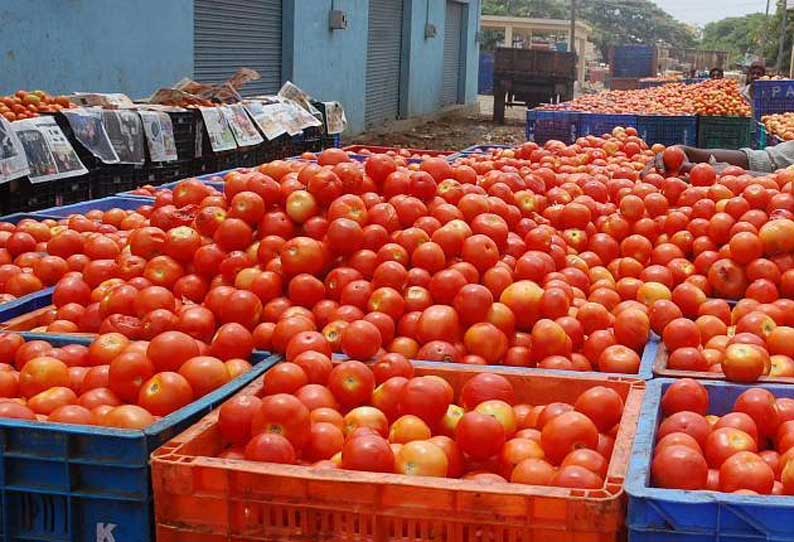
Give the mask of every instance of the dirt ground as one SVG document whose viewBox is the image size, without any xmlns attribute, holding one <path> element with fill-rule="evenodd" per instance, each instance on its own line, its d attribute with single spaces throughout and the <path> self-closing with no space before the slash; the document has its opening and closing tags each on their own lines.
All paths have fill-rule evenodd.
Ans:
<svg viewBox="0 0 794 542">
<path fill-rule="evenodd" d="M 401 131 L 394 131 L 386 133 L 364 133 L 343 143 L 348 144 L 364 144 L 415 148 L 434 150 L 460 150 L 476 144 L 504 144 L 517 145 L 526 141 L 525 132 L 525 110 L 517 107 L 507 109 L 505 126 L 492 123 L 492 98 L 488 96 L 480 96 L 480 114 L 449 116 Z"/>
</svg>

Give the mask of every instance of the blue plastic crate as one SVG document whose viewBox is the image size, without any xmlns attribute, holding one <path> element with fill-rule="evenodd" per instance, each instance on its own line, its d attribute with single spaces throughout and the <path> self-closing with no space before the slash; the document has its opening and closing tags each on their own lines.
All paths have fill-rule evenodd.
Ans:
<svg viewBox="0 0 794 542">
<path fill-rule="evenodd" d="M 466 154 L 488 154 L 491 150 L 506 149 L 511 149 L 515 147 L 511 145 L 491 144 L 493 145 L 474 145 L 463 150 L 459 153 Z"/>
<path fill-rule="evenodd" d="M 21 221 L 25 219 L 31 219 L 39 221 L 46 219 L 52 219 L 56 220 L 60 218 L 51 214 L 45 214 L 44 212 L 40 212 L 28 213 L 21 212 L 17 213 L 0 217 L 0 222 L 8 222 L 13 224 L 17 224 Z"/>
<path fill-rule="evenodd" d="M 622 45 L 614 47 L 611 52 L 610 59 L 611 75 L 618 78 L 629 77 L 650 77 L 655 75 L 657 71 L 655 63 L 656 57 L 655 47 L 647 45 Z"/>
<path fill-rule="evenodd" d="M 81 542 L 87 541 L 108 542 L 115 541 L 154 542 L 154 516 L 148 456 L 157 448 L 183 431 L 281 360 L 278 356 L 255 354 L 253 370 L 141 431 L 130 431 L 91 426 L 75 426 L 13 420 L 0 420 L 0 494 L 2 514 L 0 542 L 40 541 Z M 25 334 L 28 339 L 40 338 L 58 346 L 75 343 L 86 344 L 90 339 L 60 337 L 45 335 Z"/>
<path fill-rule="evenodd" d="M 579 123 L 580 113 L 568 111 L 546 111 L 533 109 L 527 111 L 527 119 L 526 132 L 527 140 L 535 142 L 539 144 L 543 144 L 550 140 L 558 140 L 567 144 L 572 144 L 580 134 L 579 127 Z"/>
<path fill-rule="evenodd" d="M 650 487 L 650 465 L 661 415 L 660 406 L 662 395 L 676 379 L 656 379 L 649 382 L 641 413 L 626 485 L 628 500 L 627 525 L 631 542 L 730 542 L 791 541 L 794 537 L 792 522 L 794 515 L 794 501 L 793 497 L 765 496 L 753 497 L 718 492 L 669 490 Z M 724 382 L 700 381 L 709 390 L 711 413 L 721 415 L 730 411 L 735 401 L 749 387 Z M 759 385 L 779 397 L 794 398 L 794 386 Z"/>
<path fill-rule="evenodd" d="M 495 56 L 493 52 L 487 52 L 481 51 L 479 54 L 478 89 L 478 94 L 483 95 L 489 95 L 493 94 L 494 64 Z"/>
<path fill-rule="evenodd" d="M 90 211 L 95 210 L 106 211 L 110 209 L 117 208 L 125 210 L 135 210 L 143 204 L 140 198 L 132 198 L 120 196 L 110 196 L 103 198 L 97 199 L 43 210 L 42 213 L 53 217 L 64 218 L 77 213 L 85 214 Z"/>
<path fill-rule="evenodd" d="M 55 288 L 51 287 L 27 295 L 10 302 L 0 304 L 0 322 L 4 322 L 31 312 L 48 306 L 52 304 L 52 295 Z"/>
<path fill-rule="evenodd" d="M 693 146 L 697 146 L 698 130 L 698 118 L 694 116 L 637 116 L 637 129 L 640 137 L 650 145 L 658 143 L 667 146 L 679 144 Z"/>
<path fill-rule="evenodd" d="M 620 115 L 581 113 L 579 116 L 579 137 L 588 135 L 601 136 L 612 132 L 615 127 L 631 127 L 638 128 L 638 117 L 635 115 Z"/>
<path fill-rule="evenodd" d="M 794 80 L 764 80 L 753 82 L 753 111 L 755 120 L 760 121 L 762 116 L 772 114 L 789 112 L 794 111 Z"/>
</svg>

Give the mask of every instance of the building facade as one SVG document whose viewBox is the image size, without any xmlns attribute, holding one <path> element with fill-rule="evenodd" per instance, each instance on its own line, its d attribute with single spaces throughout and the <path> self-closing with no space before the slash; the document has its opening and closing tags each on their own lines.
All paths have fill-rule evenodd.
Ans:
<svg viewBox="0 0 794 542">
<path fill-rule="evenodd" d="M 393 120 L 430 114 L 449 106 L 477 101 L 478 34 L 481 0 L 167 0 L 41 0 L 36 11 L 18 0 L 0 0 L 0 95 L 22 89 L 41 89 L 59 94 L 75 91 L 122 92 L 139 99 L 188 75 L 201 82 L 222 82 L 242 66 L 257 69 L 264 77 L 245 89 L 248 95 L 274 93 L 289 79 L 320 100 L 338 100 L 345 106 L 351 135 Z"/>
</svg>

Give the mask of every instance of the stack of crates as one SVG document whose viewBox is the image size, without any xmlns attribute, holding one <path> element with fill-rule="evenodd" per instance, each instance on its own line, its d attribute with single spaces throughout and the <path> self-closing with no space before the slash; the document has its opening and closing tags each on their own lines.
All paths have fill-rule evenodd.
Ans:
<svg viewBox="0 0 794 542">
<path fill-rule="evenodd" d="M 543 144 L 550 140 L 558 140 L 567 144 L 572 144 L 579 135 L 579 128 L 578 124 L 580 115 L 578 112 L 566 111 L 546 111 L 534 109 L 527 111 L 527 115 L 526 136 L 528 141 L 532 141 L 539 144 Z"/>
</svg>

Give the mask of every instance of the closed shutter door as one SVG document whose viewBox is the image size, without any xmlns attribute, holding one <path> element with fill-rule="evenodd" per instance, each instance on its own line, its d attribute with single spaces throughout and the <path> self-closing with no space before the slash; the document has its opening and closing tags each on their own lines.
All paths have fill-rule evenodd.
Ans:
<svg viewBox="0 0 794 542">
<path fill-rule="evenodd" d="M 365 112 L 365 124 L 369 127 L 382 122 L 396 119 L 399 115 L 401 50 L 403 17 L 402 0 L 369 0 L 366 81 Z"/>
<path fill-rule="evenodd" d="M 194 0 L 194 78 L 201 83 L 221 83 L 227 80 L 241 67 L 254 69 L 263 77 L 246 85 L 241 91 L 242 95 L 275 94 L 281 86 L 282 28 L 282 0 Z"/>
<path fill-rule="evenodd" d="M 444 39 L 441 105 L 444 106 L 459 103 L 459 83 L 461 71 L 461 45 L 462 33 L 463 5 L 457 2 L 447 1 Z"/>
</svg>

